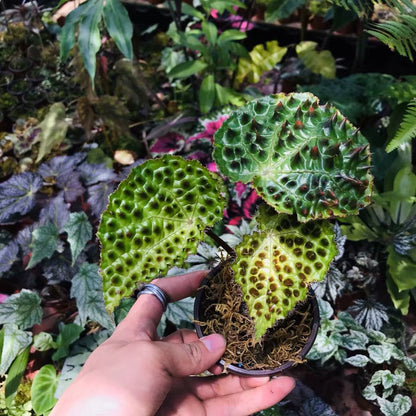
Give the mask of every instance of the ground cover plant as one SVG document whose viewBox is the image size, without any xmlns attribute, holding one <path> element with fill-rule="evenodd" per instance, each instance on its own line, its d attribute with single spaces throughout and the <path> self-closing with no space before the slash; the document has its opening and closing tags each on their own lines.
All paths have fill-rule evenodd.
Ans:
<svg viewBox="0 0 416 416">
<path fill-rule="evenodd" d="M 354 62 L 338 59 L 340 51 L 325 52 L 330 43 L 310 42 L 307 34 L 315 15 L 324 15 L 331 25 L 328 36 L 350 20 L 367 30 L 358 32 L 362 41 L 372 29 L 401 54 L 412 58 L 413 5 L 395 1 L 381 7 L 375 2 L 329 2 L 321 9 L 313 2 L 272 2 L 254 4 L 227 0 L 179 5 L 170 1 L 161 7 L 172 20 L 146 24 L 148 16 L 125 26 L 133 9 L 115 0 L 103 4 L 90 0 L 68 18 L 63 30 L 52 18 L 54 10 L 27 3 L 0 13 L 0 161 L 1 168 L 0 201 L 0 407 L 9 415 L 47 414 L 95 347 L 108 337 L 134 302 L 134 269 L 128 279 L 111 265 L 113 245 L 127 236 L 103 237 L 110 209 L 122 216 L 128 204 L 135 205 L 142 247 L 171 227 L 185 249 L 170 269 L 171 247 L 163 247 L 161 262 L 140 262 L 146 278 L 217 266 L 225 255 L 212 236 L 216 235 L 240 256 L 251 239 L 262 248 L 277 244 L 289 250 L 284 265 L 303 268 L 281 273 L 296 283 L 306 270 L 322 281 L 311 284 L 320 303 L 321 321 L 316 343 L 305 364 L 290 371 L 300 380 L 289 399 L 263 413 L 278 415 L 349 415 L 362 413 L 363 397 L 373 414 L 410 415 L 415 388 L 414 249 L 414 169 L 411 142 L 414 137 L 414 75 L 405 73 L 400 78 L 384 73 L 361 73 L 340 78 Z M 260 28 L 265 5 L 268 20 L 289 19 L 300 27 L 297 41 L 251 39 L 251 31 Z M 256 281 L 245 286 L 259 337 L 280 316 L 276 310 L 267 317 L 267 295 Z M 183 216 L 194 221 L 193 236 L 181 235 L 180 217 L 165 212 L 163 224 L 139 217 L 146 200 L 150 214 L 169 206 L 169 191 L 179 192 Z M 160 336 L 182 326 L 192 327 L 193 298 L 169 305 L 158 329 Z M 331 249 L 322 246 L 323 238 L 311 238 L 314 248 L 279 241 L 284 218 L 299 239 L 311 224 L 325 234 Z M 188 213 L 189 184 L 212 189 L 201 198 L 219 203 L 196 204 L 207 212 Z M 280 313 L 288 311 L 307 289 L 299 284 L 273 294 L 288 301 Z M 103 252 L 96 234 L 110 195 L 118 186 L 99 230 L 105 248 Z M 250 269 L 241 262 L 234 263 L 241 285 Z M 159 176 L 162 171 L 161 203 L 150 191 Z M 307 165 L 329 173 L 322 175 L 300 173 L 301 167 Z M 145 182 L 137 187 L 144 195 L 128 196 L 131 181 Z M 271 154 L 269 164 L 263 152 L 271 142 L 281 157 Z M 357 41 L 357 57 L 365 64 L 364 42 Z M 33 86 L 29 94 L 16 95 L 22 83 Z M 314 143 L 311 133 L 315 128 L 327 136 Z M 130 252 L 117 264 L 127 273 Z M 370 165 L 375 187 L 369 203 Z M 263 300 L 262 316 L 257 316 L 257 296 Z M 281 101 L 282 109 L 274 115 L 268 110 Z M 114 309 L 111 317 L 107 314 L 105 300 Z M 347 136 L 358 142 L 350 149 Z M 344 121 L 331 104 L 352 122 Z M 234 59 L 224 58 L 225 46 Z M 296 260 L 297 247 L 305 252 Z M 104 265 L 104 282 L 98 269 Z M 159 10 L 150 5 L 151 15 Z M 310 92 L 321 98 L 318 104 Z"/>
</svg>

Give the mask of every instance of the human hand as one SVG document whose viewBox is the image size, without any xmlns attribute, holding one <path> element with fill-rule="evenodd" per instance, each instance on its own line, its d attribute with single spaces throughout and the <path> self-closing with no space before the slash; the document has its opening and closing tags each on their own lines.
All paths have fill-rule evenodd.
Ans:
<svg viewBox="0 0 416 416">
<path fill-rule="evenodd" d="M 189 377 L 201 373 L 208 369 L 216 375 L 222 371 L 216 363 L 225 351 L 225 339 L 216 333 L 200 339 L 192 330 L 180 330 L 162 339 L 158 338 L 156 329 L 163 312 L 161 302 L 154 295 L 141 295 L 126 317 L 118 326 L 111 337 L 91 354 L 78 377 L 74 380 L 57 403 L 50 416 L 137 416 L 164 415 L 199 416 L 199 415 L 232 416 L 248 415 L 274 405 L 289 393 L 294 387 L 293 378 L 281 377 L 271 380 L 267 378 L 241 377 L 234 375 L 223 375 L 207 377 Z M 152 282 L 166 292 L 172 302 L 194 294 L 206 272 L 194 272 L 185 275 L 158 279 Z"/>
</svg>

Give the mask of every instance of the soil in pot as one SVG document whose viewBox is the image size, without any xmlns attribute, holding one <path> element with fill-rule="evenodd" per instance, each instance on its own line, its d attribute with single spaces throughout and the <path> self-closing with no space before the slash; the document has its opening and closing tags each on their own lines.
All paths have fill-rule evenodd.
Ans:
<svg viewBox="0 0 416 416">
<path fill-rule="evenodd" d="M 311 347 L 315 339 L 319 323 L 319 314 L 316 299 L 310 294 L 306 300 L 298 303 L 296 307 L 287 318 L 278 322 L 262 337 L 261 341 L 256 342 L 255 337 L 254 323 L 248 312 L 247 306 L 243 301 L 240 286 L 233 280 L 231 266 L 227 263 L 221 270 L 205 281 L 197 296 L 195 306 L 196 329 L 199 336 L 205 336 L 211 333 L 220 333 L 227 339 L 227 349 L 222 358 L 221 363 L 227 371 L 253 375 L 262 375 L 263 370 L 268 374 L 274 374 L 305 361 L 304 357 Z"/>
</svg>

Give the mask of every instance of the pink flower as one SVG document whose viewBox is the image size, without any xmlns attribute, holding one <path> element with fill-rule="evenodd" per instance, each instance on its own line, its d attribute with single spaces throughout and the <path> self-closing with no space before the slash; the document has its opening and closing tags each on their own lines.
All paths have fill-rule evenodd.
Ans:
<svg viewBox="0 0 416 416">
<path fill-rule="evenodd" d="M 0 303 L 4 302 L 9 296 L 5 294 L 1 293 L 0 294 Z"/>
<path fill-rule="evenodd" d="M 202 121 L 202 124 L 205 128 L 205 130 L 193 136 L 189 137 L 186 141 L 187 144 L 191 141 L 199 139 L 206 139 L 210 140 L 211 144 L 213 141 L 213 137 L 216 131 L 220 128 L 223 123 L 228 117 L 228 115 L 225 115 L 216 120 L 206 120 Z"/>
</svg>

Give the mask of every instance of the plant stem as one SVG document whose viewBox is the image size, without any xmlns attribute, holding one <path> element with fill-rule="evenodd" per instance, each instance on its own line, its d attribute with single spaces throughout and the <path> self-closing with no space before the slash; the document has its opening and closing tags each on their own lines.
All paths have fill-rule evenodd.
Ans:
<svg viewBox="0 0 416 416">
<path fill-rule="evenodd" d="M 211 228 L 205 228 L 205 233 L 211 238 L 229 254 L 231 258 L 235 259 L 236 255 L 235 250 L 231 247 L 224 241 L 218 236 L 213 232 Z"/>
</svg>

